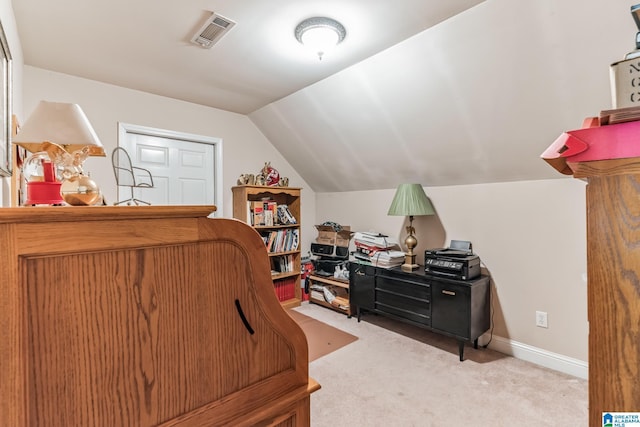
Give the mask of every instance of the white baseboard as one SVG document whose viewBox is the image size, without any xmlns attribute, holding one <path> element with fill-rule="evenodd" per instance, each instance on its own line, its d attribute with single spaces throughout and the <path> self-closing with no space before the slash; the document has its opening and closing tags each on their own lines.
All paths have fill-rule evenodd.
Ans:
<svg viewBox="0 0 640 427">
<path fill-rule="evenodd" d="M 512 340 L 497 336 L 493 336 L 492 340 L 488 347 L 493 350 L 548 368 L 584 379 L 588 379 L 588 363 L 583 361 L 548 351 Z"/>
</svg>

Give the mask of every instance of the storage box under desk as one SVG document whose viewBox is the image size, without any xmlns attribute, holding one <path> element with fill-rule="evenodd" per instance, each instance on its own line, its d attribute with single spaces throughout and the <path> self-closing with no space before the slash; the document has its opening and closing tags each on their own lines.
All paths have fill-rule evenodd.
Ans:
<svg viewBox="0 0 640 427">
<path fill-rule="evenodd" d="M 342 280 L 331 277 L 325 277 L 312 274 L 308 277 L 309 283 L 309 302 L 326 307 L 347 315 L 350 318 L 352 314 L 349 292 L 349 282 L 346 280 Z M 333 303 L 327 301 L 322 291 L 313 289 L 314 285 L 328 289 L 336 298 Z"/>
</svg>

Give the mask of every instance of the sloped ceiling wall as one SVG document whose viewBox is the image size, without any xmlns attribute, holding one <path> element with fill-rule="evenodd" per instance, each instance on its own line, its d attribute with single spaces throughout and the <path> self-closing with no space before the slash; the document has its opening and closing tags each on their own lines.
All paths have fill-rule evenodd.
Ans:
<svg viewBox="0 0 640 427">
<path fill-rule="evenodd" d="M 610 2 L 606 0 L 488 0 L 474 8 L 322 81 L 260 109 L 249 116 L 316 192 L 336 192 L 393 188 L 400 182 L 414 182 L 434 186 L 557 178 L 562 177 L 539 158 L 540 154 L 565 130 L 579 128 L 584 117 L 597 115 L 601 110 L 611 108 L 609 85 L 609 66 L 634 48 L 633 42 L 637 29 L 629 13 L 630 2 Z"/>
</svg>

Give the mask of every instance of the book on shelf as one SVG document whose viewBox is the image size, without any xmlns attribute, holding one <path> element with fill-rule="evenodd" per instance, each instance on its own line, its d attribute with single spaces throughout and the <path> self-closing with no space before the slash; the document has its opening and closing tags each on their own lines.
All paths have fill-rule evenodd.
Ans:
<svg viewBox="0 0 640 427">
<path fill-rule="evenodd" d="M 277 235 L 277 233 L 272 232 L 268 234 L 267 249 L 270 253 L 272 250 L 270 249 L 274 247 L 274 243 Z"/>
<path fill-rule="evenodd" d="M 252 225 L 257 226 L 264 225 L 264 206 L 262 201 L 251 201 L 252 210 L 251 208 L 252 214 Z"/>
<path fill-rule="evenodd" d="M 299 230 L 297 229 L 290 229 L 292 230 L 288 230 L 291 237 L 291 241 L 289 243 L 289 250 L 293 251 L 298 250 L 299 244 Z"/>
<path fill-rule="evenodd" d="M 266 199 L 258 201 L 247 201 L 247 217 L 252 226 L 270 226 L 296 224 L 297 221 L 290 211 L 286 204 L 279 204 L 275 201 L 270 199 Z"/>
<path fill-rule="evenodd" d="M 272 274 L 278 274 L 292 272 L 294 271 L 294 260 L 293 255 L 289 254 L 288 255 L 284 255 L 271 258 L 272 268 Z"/>
<path fill-rule="evenodd" d="M 297 224 L 297 221 L 290 211 L 289 206 L 285 204 L 277 205 L 277 216 L 280 223 L 284 225 L 293 224 Z"/>
<path fill-rule="evenodd" d="M 269 210 L 264 210 L 264 225 L 267 226 L 272 226 L 274 225 L 274 221 L 273 212 Z"/>
<path fill-rule="evenodd" d="M 279 252 L 296 251 L 299 245 L 299 229 L 280 229 L 261 234 L 267 248 L 267 251 L 271 253 Z"/>
<path fill-rule="evenodd" d="M 264 202 L 265 220 L 265 225 L 272 226 L 278 224 L 277 211 L 277 202 L 273 200 L 268 200 Z M 268 216 L 268 221 L 267 219 Z"/>
<path fill-rule="evenodd" d="M 295 298 L 295 292 L 296 282 L 295 278 L 287 278 L 275 281 L 274 284 L 275 291 L 279 301 L 284 301 Z"/>
</svg>

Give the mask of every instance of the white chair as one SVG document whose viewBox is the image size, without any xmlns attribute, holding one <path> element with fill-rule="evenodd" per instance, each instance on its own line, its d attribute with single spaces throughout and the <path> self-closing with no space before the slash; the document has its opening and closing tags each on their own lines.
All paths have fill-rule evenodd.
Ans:
<svg viewBox="0 0 640 427">
<path fill-rule="evenodd" d="M 150 203 L 134 197 L 134 188 L 154 188 L 153 178 L 149 170 L 142 168 L 133 166 L 128 152 L 123 147 L 116 147 L 112 153 L 112 163 L 116 181 L 118 186 L 128 187 L 130 190 L 130 198 L 114 203 L 116 205 L 125 203 L 129 205 L 133 204 L 138 205 L 143 204 L 150 205 Z"/>
</svg>

